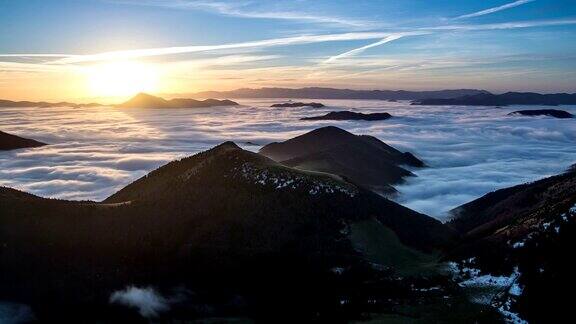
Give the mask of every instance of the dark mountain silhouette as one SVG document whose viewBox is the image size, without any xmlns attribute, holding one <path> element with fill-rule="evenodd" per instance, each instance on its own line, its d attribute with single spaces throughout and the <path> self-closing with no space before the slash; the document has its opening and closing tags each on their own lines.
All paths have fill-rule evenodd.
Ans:
<svg viewBox="0 0 576 324">
<path fill-rule="evenodd" d="M 522 289 L 521 294 L 511 297 L 515 302 L 515 309 L 524 320 L 536 323 L 554 322 L 561 321 L 572 313 L 572 303 L 568 297 L 576 287 L 571 257 L 576 246 L 576 170 L 570 169 L 565 173 L 538 181 L 496 191 L 455 209 L 453 213 L 456 217 L 448 224 L 462 233 L 464 240 L 451 254 L 453 259 L 467 259 L 473 257 L 477 267 L 484 271 L 494 273 L 509 273 L 515 270 L 519 275 L 517 281 Z"/>
<path fill-rule="evenodd" d="M 300 102 L 286 102 L 288 103 L 284 103 L 274 104 L 270 106 L 273 107 L 306 107 L 319 108 L 324 107 L 324 104 L 315 102 L 306 103 Z"/>
<path fill-rule="evenodd" d="M 376 121 L 385 120 L 393 117 L 388 113 L 373 113 L 367 114 L 348 111 L 334 111 L 321 116 L 307 117 L 301 118 L 301 120 L 353 120 Z"/>
<path fill-rule="evenodd" d="M 522 110 L 513 112 L 508 114 L 508 115 L 512 116 L 516 115 L 529 116 L 546 116 L 563 119 L 570 118 L 575 118 L 573 117 L 575 116 L 568 112 L 562 110 L 550 109 L 543 109 L 539 110 Z"/>
<path fill-rule="evenodd" d="M 6 150 L 10 150 L 24 148 L 37 147 L 47 145 L 47 144 L 38 141 L 17 136 L 0 131 L 0 151 Z"/>
<path fill-rule="evenodd" d="M 526 234 L 527 229 L 521 226 L 534 222 L 526 220 L 535 217 L 537 222 L 546 221 L 538 211 L 543 208 L 552 211 L 558 208 L 563 209 L 564 205 L 576 203 L 576 177 L 576 173 L 571 170 L 563 174 L 534 182 L 496 191 L 457 208 L 451 212 L 456 216 L 449 224 L 459 231 L 473 237 L 484 237 L 488 235 L 506 235 L 507 240 L 512 234 L 521 236 Z M 502 228 L 510 228 L 512 223 L 517 230 L 509 233 L 500 232 Z"/>
<path fill-rule="evenodd" d="M 40 102 L 26 101 L 18 101 L 4 100 L 0 99 L 0 107 L 38 107 L 42 108 L 57 107 L 72 107 L 76 108 L 85 107 L 91 107 L 106 106 L 101 104 L 95 103 L 88 103 L 84 104 L 65 102 L 59 102 L 53 103 L 41 101 Z"/>
<path fill-rule="evenodd" d="M 326 319 L 331 322 L 354 318 L 369 308 L 366 299 L 395 295 L 415 302 L 420 299 L 408 294 L 412 283 L 385 274 L 391 269 L 430 258 L 429 252 L 445 250 L 454 244 L 455 233 L 439 222 L 331 175 L 296 170 L 279 164 L 261 155 L 243 150 L 229 141 L 210 150 L 166 165 L 129 185 L 101 203 L 45 199 L 8 188 L 0 188 L 0 298 L 31 305 L 37 317 L 45 321 L 72 322 L 76 320 L 132 322 L 139 321 L 135 310 L 108 304 L 111 293 L 130 285 L 155 287 L 165 295 L 173 288 L 184 287 L 186 298 L 162 300 L 170 303 L 175 320 L 226 316 L 255 318 L 269 323 L 282 314 L 282 321 Z M 375 245 L 383 251 L 391 250 L 378 266 L 371 255 Z M 342 298 L 352 298 L 349 306 L 342 308 Z M 391 308 L 392 304 L 383 303 L 381 307 Z"/>
<path fill-rule="evenodd" d="M 218 100 L 214 99 L 198 100 L 193 99 L 177 98 L 169 100 L 143 93 L 139 93 L 129 100 L 121 104 L 117 105 L 117 107 L 124 108 L 199 108 L 221 106 L 227 106 L 238 105 L 238 103 L 228 100 Z"/>
<path fill-rule="evenodd" d="M 466 95 L 471 95 L 485 93 L 489 93 L 483 90 L 467 89 L 428 91 L 408 91 L 400 90 L 396 91 L 390 90 L 363 90 L 341 89 L 315 87 L 299 88 L 300 89 L 281 88 L 239 89 L 231 91 L 209 91 L 192 94 L 196 98 L 290 98 L 295 99 L 299 98 L 312 99 L 366 99 L 389 100 L 415 100 L 429 98 L 454 98 Z"/>
<path fill-rule="evenodd" d="M 320 128 L 281 143 L 272 143 L 265 146 L 259 152 L 285 165 L 300 169 L 331 173 L 343 176 L 357 183 L 379 192 L 386 194 L 396 192 L 391 184 L 400 183 L 404 177 L 414 175 L 409 171 L 399 166 L 406 165 L 414 167 L 423 167 L 424 163 L 410 153 L 401 152 L 372 136 L 358 136 L 336 127 L 330 126 Z"/>
<path fill-rule="evenodd" d="M 475 94 L 452 98 L 428 98 L 414 101 L 412 104 L 417 105 L 456 105 L 479 106 L 497 106 L 520 105 L 546 105 L 550 106 L 565 105 L 572 105 L 576 104 L 576 94 L 568 94 L 564 93 L 552 94 L 542 94 L 527 92 L 508 92 L 499 95 L 488 93 Z"/>
<path fill-rule="evenodd" d="M 126 108 L 199 108 L 221 106 L 226 106 L 239 105 L 236 102 L 228 100 L 220 100 L 212 99 L 200 100 L 181 98 L 177 98 L 169 100 L 143 93 L 139 93 L 126 102 L 116 105 L 117 107 Z M 56 107 L 72 107 L 76 108 L 85 107 L 114 106 L 95 103 L 81 104 L 66 102 L 51 103 L 47 102 L 15 101 L 5 100 L 0 100 L 0 107 L 39 107 L 43 108 Z"/>
</svg>

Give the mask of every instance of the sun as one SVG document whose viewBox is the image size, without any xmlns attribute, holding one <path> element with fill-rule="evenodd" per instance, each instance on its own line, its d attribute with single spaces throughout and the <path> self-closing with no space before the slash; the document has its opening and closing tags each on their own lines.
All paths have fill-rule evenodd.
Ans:
<svg viewBox="0 0 576 324">
<path fill-rule="evenodd" d="M 85 68 L 86 78 L 89 93 L 95 97 L 128 97 L 140 92 L 156 92 L 158 88 L 159 74 L 156 68 L 152 65 L 135 62 L 115 62 L 96 65 Z"/>
</svg>

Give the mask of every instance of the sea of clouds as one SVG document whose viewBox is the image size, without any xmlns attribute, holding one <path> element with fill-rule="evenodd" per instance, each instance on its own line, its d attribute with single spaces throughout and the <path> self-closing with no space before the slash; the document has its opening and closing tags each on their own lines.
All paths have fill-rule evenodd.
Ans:
<svg viewBox="0 0 576 324">
<path fill-rule="evenodd" d="M 562 172 L 576 161 L 576 119 L 563 120 L 546 117 L 506 116 L 511 110 L 543 108 L 538 106 L 488 107 L 433 106 L 412 106 L 407 102 L 396 102 L 357 100 L 321 100 L 328 106 L 322 109 L 306 108 L 272 108 L 268 106 L 283 100 L 269 99 L 265 100 L 237 100 L 243 106 L 194 109 L 172 109 L 66 108 L 0 108 L 0 130 L 52 144 L 39 148 L 0 152 L 0 185 L 21 189 L 41 196 L 81 200 L 102 200 L 131 182 L 169 161 L 201 151 L 230 139 L 246 149 L 257 151 L 261 145 L 290 138 L 321 126 L 334 125 L 355 133 L 372 135 L 402 150 L 411 151 L 427 163 L 430 168 L 413 170 L 417 175 L 398 187 L 400 194 L 395 200 L 413 209 L 444 220 L 449 210 L 491 191 Z M 323 114 L 334 110 L 350 110 L 368 113 L 389 111 L 395 118 L 376 122 L 352 121 L 299 121 L 301 117 Z M 559 107 L 576 114 L 576 106 Z"/>
</svg>

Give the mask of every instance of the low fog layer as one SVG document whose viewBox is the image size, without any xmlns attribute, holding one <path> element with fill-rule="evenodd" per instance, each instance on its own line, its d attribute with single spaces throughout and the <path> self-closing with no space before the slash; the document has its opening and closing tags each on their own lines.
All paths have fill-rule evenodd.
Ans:
<svg viewBox="0 0 576 324">
<path fill-rule="evenodd" d="M 104 108 L 1 108 L 0 130 L 52 144 L 44 147 L 0 153 L 0 185 L 10 186 L 42 196 L 82 200 L 101 200 L 138 178 L 168 161 L 195 153 L 227 140 L 233 140 L 246 149 L 256 151 L 267 142 L 284 140 L 321 126 L 334 125 L 357 134 L 370 134 L 402 150 L 411 151 L 426 162 L 431 168 L 413 171 L 419 176 L 398 187 L 401 193 L 397 200 L 411 208 L 444 220 L 447 210 L 494 190 L 537 179 L 560 172 L 576 161 L 576 119 L 563 120 L 546 117 L 506 116 L 514 110 L 542 108 L 537 106 L 487 107 L 445 107 L 411 106 L 405 102 L 342 100 L 320 100 L 327 106 L 323 108 L 269 108 L 280 100 L 238 100 L 244 106 L 194 109 L 151 110 Z M 366 113 L 390 112 L 395 118 L 376 122 L 354 121 L 299 121 L 300 118 L 324 114 L 336 110 L 349 110 Z M 576 114 L 576 106 L 559 108 Z"/>
<path fill-rule="evenodd" d="M 141 316 L 148 318 L 157 317 L 162 312 L 169 310 L 169 301 L 162 296 L 154 289 L 150 287 L 142 288 L 131 286 L 123 290 L 114 292 L 110 298 L 110 303 L 114 303 L 136 308 Z"/>
</svg>

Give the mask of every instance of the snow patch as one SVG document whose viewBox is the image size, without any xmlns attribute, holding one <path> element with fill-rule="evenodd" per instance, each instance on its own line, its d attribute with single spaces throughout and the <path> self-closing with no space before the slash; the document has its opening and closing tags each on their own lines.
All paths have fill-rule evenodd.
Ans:
<svg viewBox="0 0 576 324">
<path fill-rule="evenodd" d="M 510 288 L 508 292 L 509 292 L 510 295 L 516 296 L 520 296 L 522 293 L 523 292 L 523 288 L 515 281 Z"/>
<path fill-rule="evenodd" d="M 507 322 L 516 324 L 525 323 L 518 315 L 510 311 L 516 297 L 521 296 L 523 289 L 517 282 L 521 274 L 516 266 L 513 272 L 508 276 L 495 276 L 491 274 L 485 274 L 481 275 L 481 271 L 471 267 L 470 260 L 464 260 L 462 266 L 455 262 L 448 263 L 448 269 L 453 272 L 455 280 L 461 280 L 458 285 L 464 288 L 472 288 L 477 291 L 469 296 L 472 302 L 495 307 L 504 317 Z M 505 302 L 501 304 L 495 301 L 501 294 L 506 297 Z"/>
<path fill-rule="evenodd" d="M 524 247 L 525 243 L 524 241 L 520 241 L 515 243 L 512 245 L 512 248 L 516 249 Z"/>
<path fill-rule="evenodd" d="M 459 283 L 460 287 L 480 287 L 478 286 L 487 287 L 504 288 L 512 285 L 515 280 L 517 279 L 517 275 L 513 273 L 512 275 L 508 276 L 496 276 L 489 274 L 479 276 L 475 276 Z"/>
<path fill-rule="evenodd" d="M 256 167 L 249 163 L 244 163 L 238 168 L 236 168 L 232 171 L 239 173 L 241 177 L 256 184 L 264 186 L 273 186 L 276 190 L 285 189 L 293 189 L 304 188 L 310 195 L 343 193 L 353 198 L 357 194 L 357 190 L 339 184 L 335 182 L 317 179 L 296 174 L 292 172 L 277 170 L 261 169 Z"/>
<path fill-rule="evenodd" d="M 511 324 L 528 324 L 528 322 L 527 321 L 522 319 L 518 314 L 511 311 L 510 310 L 512 306 L 512 300 L 508 299 L 504 304 L 497 308 L 499 312 L 503 315 L 505 322 Z"/>
</svg>

